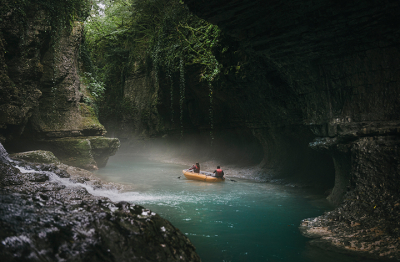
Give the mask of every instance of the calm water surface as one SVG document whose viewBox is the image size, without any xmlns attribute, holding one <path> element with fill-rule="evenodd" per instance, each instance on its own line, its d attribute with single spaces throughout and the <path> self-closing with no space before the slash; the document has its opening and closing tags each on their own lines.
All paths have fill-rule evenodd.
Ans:
<svg viewBox="0 0 400 262">
<path fill-rule="evenodd" d="M 311 198 L 307 193 L 298 189 L 264 183 L 257 183 L 247 180 L 227 181 L 220 183 L 209 183 L 187 180 L 182 174 L 182 170 L 187 167 L 179 165 L 162 163 L 124 153 L 120 153 L 110 159 L 106 167 L 97 171 L 97 175 L 109 181 L 133 184 L 133 191 L 119 194 L 109 194 L 110 198 L 115 201 L 125 200 L 142 205 L 161 215 L 186 234 L 195 246 L 198 253 L 204 262 L 223 261 L 294 261 L 298 262 L 309 261 L 364 261 L 338 254 L 330 254 L 314 248 L 310 248 L 307 244 L 309 240 L 301 235 L 298 229 L 299 222 L 305 218 L 317 216 L 330 209 L 326 202 L 322 199 Z"/>
</svg>

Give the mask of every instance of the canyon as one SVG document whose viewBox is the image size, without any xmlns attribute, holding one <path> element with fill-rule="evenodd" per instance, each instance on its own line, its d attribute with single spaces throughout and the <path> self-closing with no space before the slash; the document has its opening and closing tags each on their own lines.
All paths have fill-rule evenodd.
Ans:
<svg viewBox="0 0 400 262">
<path fill-rule="evenodd" d="M 303 220 L 300 226 L 305 235 L 316 238 L 314 244 L 324 246 L 328 245 L 343 250 L 358 251 L 379 257 L 400 258 L 400 223 L 397 219 L 400 213 L 399 189 L 400 185 L 400 113 L 400 73 L 400 4 L 395 1 L 379 1 L 371 0 L 359 2 L 341 1 L 264 1 L 226 0 L 204 1 L 184 0 L 188 9 L 200 17 L 219 26 L 224 34 L 221 45 L 230 47 L 226 52 L 215 51 L 218 60 L 226 69 L 212 89 L 213 102 L 212 119 L 210 121 L 210 90 L 207 84 L 199 81 L 199 69 L 192 65 L 186 68 L 183 112 L 179 115 L 179 76 L 175 75 L 172 90 L 167 81 L 159 81 L 157 86 L 151 74 L 135 73 L 125 83 L 125 96 L 140 111 L 133 119 L 127 116 L 121 124 L 109 119 L 100 124 L 91 105 L 85 102 L 86 92 L 79 75 L 79 47 L 82 41 L 82 24 L 76 22 L 69 31 L 61 31 L 57 41 L 52 40 L 45 11 L 33 8 L 27 14 L 27 28 L 17 22 L 17 13 L 2 12 L 0 43 L 0 141 L 10 153 L 38 149 L 49 150 L 67 164 L 90 169 L 105 166 L 108 156 L 115 154 L 121 141 L 129 141 L 138 136 L 144 139 L 160 137 L 191 147 L 199 145 L 200 151 L 219 158 L 227 163 L 236 161 L 239 157 L 246 165 L 258 165 L 269 176 L 299 181 L 309 181 L 331 191 L 327 197 L 337 208 L 319 217 Z"/>
</svg>

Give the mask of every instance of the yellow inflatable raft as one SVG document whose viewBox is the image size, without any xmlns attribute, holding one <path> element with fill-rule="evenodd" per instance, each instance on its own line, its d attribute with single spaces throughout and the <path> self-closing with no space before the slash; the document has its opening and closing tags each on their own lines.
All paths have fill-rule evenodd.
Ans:
<svg viewBox="0 0 400 262">
<path fill-rule="evenodd" d="M 223 177 L 221 178 L 213 177 L 214 174 L 210 172 L 206 172 L 202 171 L 199 173 L 195 173 L 192 171 L 184 170 L 182 171 L 186 178 L 192 180 L 196 180 L 208 182 L 221 182 L 225 181 L 225 178 Z"/>
</svg>

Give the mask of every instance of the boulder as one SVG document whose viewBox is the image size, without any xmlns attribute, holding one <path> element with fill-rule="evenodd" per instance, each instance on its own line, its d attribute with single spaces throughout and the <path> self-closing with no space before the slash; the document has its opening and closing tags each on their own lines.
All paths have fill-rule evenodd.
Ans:
<svg viewBox="0 0 400 262">
<path fill-rule="evenodd" d="M 35 150 L 37 151 L 32 151 L 17 153 L 11 154 L 10 157 L 17 160 L 21 159 L 30 162 L 45 163 L 49 164 L 50 163 L 54 163 L 58 164 L 60 162 L 59 160 L 52 152 L 48 151 L 40 150 Z"/>
<path fill-rule="evenodd" d="M 89 170 L 97 169 L 99 167 L 104 167 L 108 160 L 109 156 L 114 155 L 118 149 L 120 145 L 119 139 L 93 136 L 95 137 L 68 137 L 46 140 L 42 143 L 46 143 L 51 150 L 60 160 L 62 162 L 69 165 L 83 168 Z"/>
<path fill-rule="evenodd" d="M 0 162 L 8 162 L 8 155 L 7 151 L 6 151 L 0 141 Z"/>
<path fill-rule="evenodd" d="M 89 139 L 91 145 L 91 149 L 92 155 L 97 164 L 98 167 L 102 167 L 106 166 L 109 157 L 115 154 L 119 148 L 120 147 L 120 143 L 119 139 L 115 138 L 97 137 L 93 137 Z"/>
</svg>

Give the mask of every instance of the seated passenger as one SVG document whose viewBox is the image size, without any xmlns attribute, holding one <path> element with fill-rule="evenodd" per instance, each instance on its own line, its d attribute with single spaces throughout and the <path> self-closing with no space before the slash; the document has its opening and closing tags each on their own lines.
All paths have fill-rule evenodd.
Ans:
<svg viewBox="0 0 400 262">
<path fill-rule="evenodd" d="M 224 175 L 224 173 L 222 169 L 220 169 L 220 166 L 217 166 L 217 169 L 212 173 L 216 174 L 214 176 L 218 178 L 222 178 Z"/>
<path fill-rule="evenodd" d="M 200 164 L 198 163 L 194 164 L 193 166 L 188 169 L 188 171 L 194 170 L 192 171 L 195 173 L 200 173 Z"/>
</svg>

